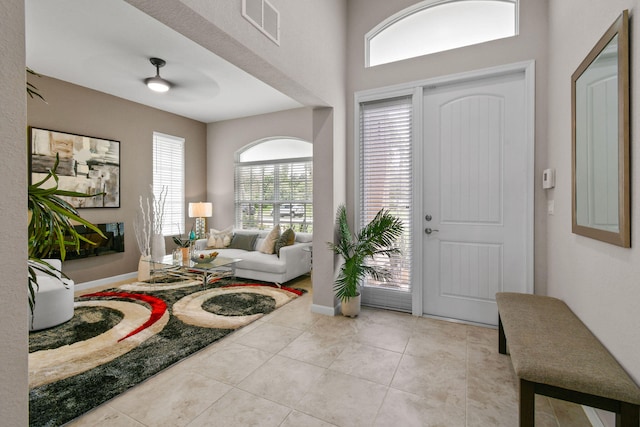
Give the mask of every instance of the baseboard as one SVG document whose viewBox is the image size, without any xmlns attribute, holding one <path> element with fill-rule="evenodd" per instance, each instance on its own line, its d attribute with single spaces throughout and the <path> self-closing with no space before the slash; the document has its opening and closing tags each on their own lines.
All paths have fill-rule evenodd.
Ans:
<svg viewBox="0 0 640 427">
<path fill-rule="evenodd" d="M 333 307 L 323 306 L 315 304 L 312 304 L 311 308 L 311 312 L 329 316 L 336 316 L 339 312 L 339 307 Z"/>
<path fill-rule="evenodd" d="M 109 284 L 126 280 L 134 279 L 138 277 L 138 271 L 105 278 L 86 282 L 75 285 L 74 290 L 84 290 L 100 286 L 109 285 Z"/>
<path fill-rule="evenodd" d="M 602 421 L 594 408 L 582 405 L 582 408 L 590 422 L 592 427 L 605 427 L 604 423 Z"/>
</svg>

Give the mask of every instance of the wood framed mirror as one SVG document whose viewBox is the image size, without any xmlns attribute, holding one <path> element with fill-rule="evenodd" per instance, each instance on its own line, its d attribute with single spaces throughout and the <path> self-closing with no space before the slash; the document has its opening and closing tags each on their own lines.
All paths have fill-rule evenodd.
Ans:
<svg viewBox="0 0 640 427">
<path fill-rule="evenodd" d="M 630 226 L 629 105 L 629 56 L 628 11 L 624 10 L 620 16 L 607 31 L 572 75 L 572 232 L 577 234 L 624 247 L 631 247 Z"/>
</svg>

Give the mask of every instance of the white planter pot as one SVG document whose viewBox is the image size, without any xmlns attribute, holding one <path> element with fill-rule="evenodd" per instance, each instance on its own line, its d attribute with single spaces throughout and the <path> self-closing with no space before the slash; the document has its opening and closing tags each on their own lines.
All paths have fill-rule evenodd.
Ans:
<svg viewBox="0 0 640 427">
<path fill-rule="evenodd" d="M 359 293 L 357 296 L 348 299 L 342 302 L 341 309 L 343 315 L 347 317 L 354 317 L 358 316 L 360 312 L 361 302 L 361 296 Z"/>
<path fill-rule="evenodd" d="M 146 257 L 141 255 L 138 266 L 138 281 L 144 281 L 149 280 L 151 276 L 150 273 L 150 269 L 151 265 L 150 264 L 151 256 L 147 255 Z"/>
<path fill-rule="evenodd" d="M 153 234 L 151 242 L 151 256 L 153 260 L 158 262 L 162 260 L 162 258 L 166 255 L 165 240 L 164 236 L 161 234 Z"/>
</svg>

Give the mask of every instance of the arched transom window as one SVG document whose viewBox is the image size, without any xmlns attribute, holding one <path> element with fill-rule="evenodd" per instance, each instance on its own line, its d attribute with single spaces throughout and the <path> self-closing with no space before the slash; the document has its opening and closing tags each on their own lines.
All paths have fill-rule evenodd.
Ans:
<svg viewBox="0 0 640 427">
<path fill-rule="evenodd" d="M 425 0 L 390 17 L 378 25 L 365 35 L 366 67 L 373 66 L 466 46 L 518 35 L 518 0 Z"/>
<path fill-rule="evenodd" d="M 313 228 L 312 186 L 313 182 L 312 165 L 312 143 L 300 139 L 284 137 L 275 137 L 257 141 L 236 152 L 235 177 L 235 207 L 236 227 L 245 229 L 249 228 L 268 229 L 276 225 L 290 227 L 297 231 L 311 232 Z"/>
</svg>

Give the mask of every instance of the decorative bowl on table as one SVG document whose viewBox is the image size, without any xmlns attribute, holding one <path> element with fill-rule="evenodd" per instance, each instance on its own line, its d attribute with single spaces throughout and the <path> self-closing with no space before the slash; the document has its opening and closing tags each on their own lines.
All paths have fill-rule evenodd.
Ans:
<svg viewBox="0 0 640 427">
<path fill-rule="evenodd" d="M 215 252 L 197 252 L 193 254 L 192 253 L 191 259 L 193 262 L 198 263 L 209 263 L 213 261 L 218 256 L 218 252 L 213 251 Z"/>
</svg>

